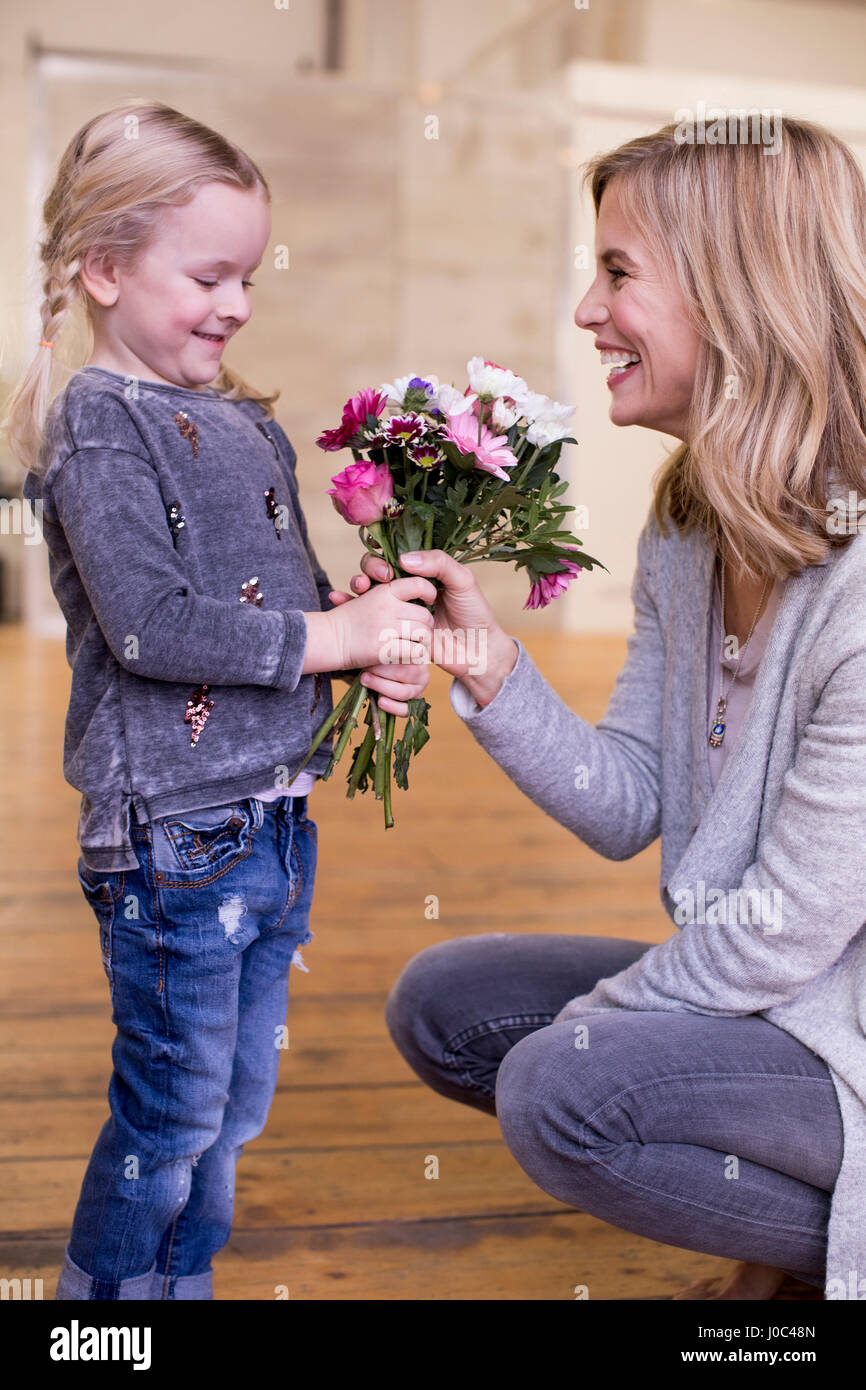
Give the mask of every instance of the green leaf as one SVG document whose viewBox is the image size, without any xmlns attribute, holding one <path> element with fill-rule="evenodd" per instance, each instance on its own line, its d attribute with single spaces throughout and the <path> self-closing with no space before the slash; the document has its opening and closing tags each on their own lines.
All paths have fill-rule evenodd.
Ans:
<svg viewBox="0 0 866 1390">
<path fill-rule="evenodd" d="M 466 499 L 468 488 L 468 478 L 461 476 L 454 485 L 446 490 L 446 500 L 449 507 L 456 511 L 460 511 Z"/>
<path fill-rule="evenodd" d="M 408 769 L 410 760 L 413 754 L 417 754 L 428 740 L 430 736 L 426 726 L 430 707 L 427 701 L 422 698 L 417 698 L 408 701 L 409 714 L 407 718 L 402 737 L 393 744 L 394 761 L 393 768 L 395 784 L 402 789 L 408 789 Z"/>
<path fill-rule="evenodd" d="M 582 568 L 591 569 L 596 566 L 606 569 L 597 559 L 585 553 L 582 549 L 571 551 L 566 555 L 562 553 L 555 547 L 538 547 L 522 552 L 515 562 L 516 567 L 529 566 L 538 574 L 548 574 L 564 572 L 566 561 Z M 572 538 L 570 543 L 578 545 L 576 538 Z"/>
<path fill-rule="evenodd" d="M 408 768 L 411 755 L 411 747 L 404 737 L 395 741 L 393 747 L 394 761 L 393 768 L 395 784 L 401 789 L 408 790 Z"/>
<path fill-rule="evenodd" d="M 525 563 L 531 566 L 534 571 L 539 574 L 551 574 L 565 571 L 562 563 L 551 556 L 538 551 L 534 551 L 527 555 Z"/>
<path fill-rule="evenodd" d="M 445 548 L 459 521 L 459 514 L 449 509 L 440 513 L 434 525 L 432 541 L 432 548 L 439 549 Z"/>
<path fill-rule="evenodd" d="M 475 455 L 464 455 L 451 440 L 443 440 L 440 445 L 445 456 L 454 467 L 465 473 L 475 468 Z"/>
<path fill-rule="evenodd" d="M 421 522 L 425 522 L 431 518 L 437 516 L 437 509 L 430 501 L 424 500 L 416 499 L 407 503 L 406 506 Z"/>
<path fill-rule="evenodd" d="M 420 521 L 413 515 L 411 510 L 407 507 L 401 515 L 393 527 L 392 538 L 395 545 L 397 554 L 406 551 L 412 551 L 420 549 L 423 537 L 423 527 Z"/>
<path fill-rule="evenodd" d="M 505 484 L 497 495 L 502 508 L 516 508 L 529 506 L 533 498 L 524 490 L 520 490 L 512 485 Z"/>
</svg>

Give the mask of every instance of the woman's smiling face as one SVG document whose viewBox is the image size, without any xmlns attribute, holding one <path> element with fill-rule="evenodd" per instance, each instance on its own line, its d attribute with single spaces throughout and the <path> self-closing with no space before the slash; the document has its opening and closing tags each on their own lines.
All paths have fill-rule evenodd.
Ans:
<svg viewBox="0 0 866 1390">
<path fill-rule="evenodd" d="M 660 268 L 646 243 L 629 226 L 618 195 L 616 178 L 604 188 L 596 228 L 596 278 L 575 311 L 574 322 L 594 334 L 600 351 L 619 349 L 640 360 L 637 366 L 607 378 L 612 395 L 610 418 L 615 425 L 641 425 L 685 440 L 687 414 L 693 392 L 700 340 L 688 317 L 680 286 Z"/>
</svg>

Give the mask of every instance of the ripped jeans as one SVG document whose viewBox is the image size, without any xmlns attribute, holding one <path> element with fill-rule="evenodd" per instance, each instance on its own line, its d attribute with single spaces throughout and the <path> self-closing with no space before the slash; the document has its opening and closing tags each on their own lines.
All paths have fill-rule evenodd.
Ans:
<svg viewBox="0 0 866 1390">
<path fill-rule="evenodd" d="M 307 796 L 264 802 L 254 798 L 129 826 L 139 865 L 138 870 L 95 873 L 79 859 L 79 881 L 96 917 L 116 1030 L 108 1095 L 110 1114 L 98 1137 L 85 1174 L 56 1292 L 61 1300 L 213 1299 L 211 1258 L 228 1240 L 233 1216 L 235 1169 L 242 1147 L 264 1129 L 276 1084 L 280 1055 L 285 1048 L 290 964 L 306 969 L 298 949 L 313 937 L 308 925 L 317 859 L 317 825 L 306 816 Z"/>
</svg>

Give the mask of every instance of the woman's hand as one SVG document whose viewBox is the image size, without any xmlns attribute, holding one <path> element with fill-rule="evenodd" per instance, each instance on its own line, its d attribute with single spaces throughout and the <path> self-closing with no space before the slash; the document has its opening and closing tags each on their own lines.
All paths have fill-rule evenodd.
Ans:
<svg viewBox="0 0 866 1390">
<path fill-rule="evenodd" d="M 446 672 L 459 679 L 480 704 L 490 703 L 518 658 L 517 644 L 499 625 L 471 569 L 440 550 L 417 552 L 411 561 L 408 553 L 399 556 L 401 567 L 412 574 L 440 580 L 443 586 L 435 600 L 432 661 Z M 394 576 L 392 568 L 371 552 L 365 552 L 361 562 L 362 573 L 353 576 L 349 584 L 357 596 L 366 592 L 374 581 L 386 582 Z"/>
<path fill-rule="evenodd" d="M 414 663 L 410 664 L 383 663 L 363 668 L 361 672 L 361 683 L 379 695 L 378 706 L 381 711 L 406 718 L 410 714 L 407 701 L 421 696 L 429 681 L 429 663 Z M 332 603 L 337 607 L 359 596 L 333 589 L 329 594 Z M 350 681 L 354 675 L 352 670 L 336 672 Z M 424 619 L 428 621 L 428 615 L 424 610 Z"/>
</svg>

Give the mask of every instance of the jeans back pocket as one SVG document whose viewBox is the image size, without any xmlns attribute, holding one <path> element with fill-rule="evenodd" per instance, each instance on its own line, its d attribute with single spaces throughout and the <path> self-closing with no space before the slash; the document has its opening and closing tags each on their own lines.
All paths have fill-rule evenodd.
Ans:
<svg viewBox="0 0 866 1390">
<path fill-rule="evenodd" d="M 253 834 L 262 824 L 261 804 L 252 797 L 237 802 L 161 817 L 152 821 L 153 864 L 158 879 L 201 877 L 209 879 L 225 872 L 251 852 Z"/>
</svg>

